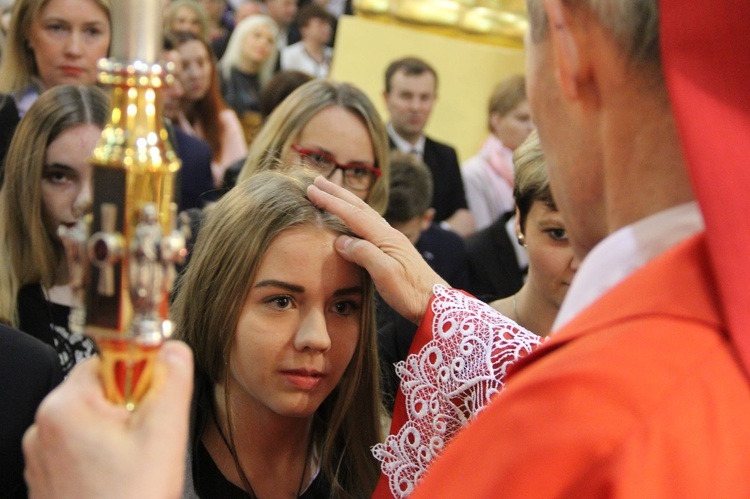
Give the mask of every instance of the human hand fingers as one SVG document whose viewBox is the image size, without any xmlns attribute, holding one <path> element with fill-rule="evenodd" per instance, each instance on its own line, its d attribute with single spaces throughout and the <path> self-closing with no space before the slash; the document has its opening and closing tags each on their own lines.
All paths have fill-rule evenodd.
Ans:
<svg viewBox="0 0 750 499">
<path fill-rule="evenodd" d="M 133 415 L 130 424 L 135 433 L 133 437 L 136 447 L 155 464 L 144 470 L 143 482 L 149 484 L 149 496 L 154 497 L 179 497 L 184 478 L 184 466 L 189 427 L 189 413 L 193 387 L 193 353 L 186 344 L 178 341 L 167 341 L 161 347 L 158 359 L 154 367 L 152 383 L 147 394 L 141 402 Z"/>
<path fill-rule="evenodd" d="M 365 268 L 371 276 L 379 294 L 395 310 L 406 319 L 417 324 L 421 322 L 432 294 L 433 286 L 439 283 L 448 286 L 443 279 L 438 276 L 410 244 L 408 248 L 400 247 L 393 247 L 385 249 L 391 257 L 384 258 L 384 250 L 377 247 L 368 241 L 341 235 L 336 242 L 336 249 L 344 258 Z"/>
<path fill-rule="evenodd" d="M 44 454 L 39 451 L 39 446 L 38 429 L 36 425 L 32 425 L 25 433 L 22 440 L 22 448 L 24 456 L 25 465 L 24 470 L 24 478 L 27 484 L 29 497 L 32 499 L 44 497 L 45 491 L 50 488 L 44 481 L 47 475 L 44 472 Z"/>
<path fill-rule="evenodd" d="M 193 357 L 192 350 L 184 342 L 173 340 L 165 342 L 161 347 L 154 369 L 153 376 L 149 390 L 140 404 L 136 413 L 140 419 L 147 419 L 149 425 L 159 427 L 163 424 L 165 419 L 174 414 L 176 410 L 184 410 L 187 415 L 193 388 Z M 147 418 L 142 417 L 148 414 Z"/>
<path fill-rule="evenodd" d="M 374 210 L 362 200 L 347 190 L 329 181 L 320 175 L 307 190 L 308 198 L 318 207 L 341 218 L 356 234 L 378 246 L 382 241 L 400 233 L 394 229 Z"/>
</svg>

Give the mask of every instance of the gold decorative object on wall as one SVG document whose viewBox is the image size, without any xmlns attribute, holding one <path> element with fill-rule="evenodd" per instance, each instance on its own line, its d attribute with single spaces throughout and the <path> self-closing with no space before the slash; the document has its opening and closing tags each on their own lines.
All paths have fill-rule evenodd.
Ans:
<svg viewBox="0 0 750 499">
<path fill-rule="evenodd" d="M 354 5 L 356 14 L 384 22 L 396 22 L 438 34 L 464 38 L 479 42 L 512 47 L 522 47 L 525 34 L 528 28 L 528 19 L 524 0 L 355 0 Z"/>
</svg>

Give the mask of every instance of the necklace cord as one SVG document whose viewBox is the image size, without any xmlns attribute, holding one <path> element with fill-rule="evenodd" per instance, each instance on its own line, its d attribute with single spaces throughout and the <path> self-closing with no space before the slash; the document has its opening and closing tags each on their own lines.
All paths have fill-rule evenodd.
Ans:
<svg viewBox="0 0 750 499">
<path fill-rule="evenodd" d="M 210 408 L 212 418 L 221 438 L 231 455 L 237 472 L 242 482 L 243 487 L 252 499 L 259 499 L 241 465 L 237 452 L 235 451 L 233 426 L 231 418 L 229 386 L 227 382 L 228 372 L 226 373 L 224 386 L 225 404 L 227 419 L 227 427 L 229 434 L 229 439 L 226 438 L 217 417 L 215 403 L 212 395 Z M 312 433 L 309 439 L 301 475 L 297 490 L 296 497 L 300 497 L 309 461 L 312 448 Z"/>
</svg>

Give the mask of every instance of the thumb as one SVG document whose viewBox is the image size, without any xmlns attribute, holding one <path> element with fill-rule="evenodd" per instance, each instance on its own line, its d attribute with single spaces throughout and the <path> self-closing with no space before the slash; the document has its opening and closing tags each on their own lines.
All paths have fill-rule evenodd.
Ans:
<svg viewBox="0 0 750 499">
<path fill-rule="evenodd" d="M 335 245 L 337 252 L 346 260 L 362 267 L 369 273 L 377 288 L 387 283 L 383 282 L 388 276 L 388 269 L 395 263 L 391 257 L 369 241 L 345 235 L 337 237 Z"/>
<path fill-rule="evenodd" d="M 162 439 L 164 432 L 184 432 L 187 440 L 187 430 L 189 418 L 189 412 L 193 389 L 193 355 L 191 350 L 185 343 L 178 341 L 167 341 L 162 345 L 156 362 L 151 386 L 147 394 L 134 415 L 142 430 Z"/>
</svg>

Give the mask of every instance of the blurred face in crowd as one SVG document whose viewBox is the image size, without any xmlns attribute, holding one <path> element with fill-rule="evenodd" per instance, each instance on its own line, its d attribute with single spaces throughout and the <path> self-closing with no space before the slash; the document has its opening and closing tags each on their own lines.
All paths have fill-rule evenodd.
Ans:
<svg viewBox="0 0 750 499">
<path fill-rule="evenodd" d="M 189 40 L 179 46 L 178 50 L 182 61 L 181 81 L 184 91 L 184 99 L 193 102 L 202 99 L 207 93 L 210 86 L 212 76 L 213 78 L 211 56 L 203 43 L 198 40 Z"/>
<path fill-rule="evenodd" d="M 374 146 L 366 125 L 353 113 L 339 106 L 330 106 L 316 113 L 301 130 L 293 144 L 305 150 L 323 153 L 343 165 L 363 165 L 372 166 L 375 162 Z M 336 169 L 328 179 L 333 182 L 348 189 L 363 200 L 368 197 L 370 189 L 354 189 L 344 181 L 344 175 L 341 169 Z M 297 154 L 300 161 L 311 168 L 315 168 L 314 157 L 302 157 L 299 153 L 289 152 L 293 154 Z M 374 177 L 370 183 L 370 188 L 374 182 Z"/>
<path fill-rule="evenodd" d="M 524 100 L 518 104 L 506 114 L 504 116 L 497 113 L 493 113 L 490 118 L 492 130 L 495 136 L 501 140 L 504 146 L 513 151 L 522 144 L 534 128 L 528 101 Z"/>
<path fill-rule="evenodd" d="M 390 92 L 383 94 L 390 117 L 390 121 L 395 131 L 403 138 L 412 143 L 416 142 L 422 134 L 431 113 L 436 97 L 436 84 L 435 77 L 428 70 L 418 75 L 408 75 L 400 69 L 392 75 Z"/>
<path fill-rule="evenodd" d="M 338 255 L 334 247 L 337 233 L 315 226 L 303 226 L 285 230 L 274 239 L 263 257 L 239 316 L 232 348 L 229 383 L 233 393 L 233 404 L 241 405 L 265 416 L 310 417 L 337 386 L 352 358 L 360 336 L 363 299 L 363 286 L 361 270 Z"/>
<path fill-rule="evenodd" d="M 556 308 L 559 309 L 579 265 L 579 260 L 574 254 L 568 239 L 566 230 L 560 212 L 552 208 L 542 201 L 534 201 L 531 206 L 526 218 L 523 234 L 529 260 L 529 270 L 528 283 L 537 295 Z M 516 227 L 516 231 L 520 231 L 520 227 Z"/>
<path fill-rule="evenodd" d="M 174 81 L 173 85 L 165 87 L 162 94 L 163 100 L 163 113 L 166 118 L 174 121 L 178 119 L 181 109 L 181 99 L 185 93 L 181 82 L 182 66 L 182 61 L 178 50 L 171 50 L 165 51 L 162 55 L 164 62 L 170 62 L 174 64 Z"/>
<path fill-rule="evenodd" d="M 183 31 L 190 32 L 198 36 L 202 36 L 200 19 L 197 13 L 192 8 L 184 6 L 177 10 L 174 16 L 172 23 L 170 27 L 170 31 L 175 32 L 179 32 Z"/>
<path fill-rule="evenodd" d="M 247 34 L 243 41 L 242 50 L 241 65 L 240 69 L 247 72 L 254 72 L 258 70 L 261 64 L 267 60 L 273 49 L 275 41 L 271 28 L 264 24 L 258 24 L 251 30 Z"/>
<path fill-rule="evenodd" d="M 266 5 L 268 14 L 278 25 L 281 30 L 286 29 L 292 22 L 297 12 L 297 4 L 296 0 L 267 0 Z"/>
<path fill-rule="evenodd" d="M 217 24 L 220 22 L 226 7 L 226 2 L 223 0 L 200 0 L 200 3 L 203 7 L 206 13 L 209 20 L 213 23 Z"/>
<path fill-rule="evenodd" d="M 330 40 L 332 33 L 332 28 L 330 23 L 324 19 L 314 17 L 310 19 L 307 25 L 301 29 L 301 33 L 302 39 L 306 41 L 309 40 L 316 44 L 323 45 L 327 44 Z"/>
<path fill-rule="evenodd" d="M 263 6 L 260 1 L 252 0 L 245 1 L 235 8 L 234 13 L 234 20 L 235 24 L 239 23 L 242 20 L 252 15 L 264 13 Z"/>
<path fill-rule="evenodd" d="M 93 168 L 89 161 L 91 155 L 101 134 L 101 130 L 97 125 L 85 124 L 69 128 L 61 133 L 47 148 L 43 167 L 41 188 L 45 223 L 48 230 L 55 238 L 60 225 L 72 226 L 81 215 L 80 209 L 84 209 L 90 203 L 91 193 L 91 183 Z"/>
<path fill-rule="evenodd" d="M 64 84 L 89 85 L 95 84 L 97 80 L 97 60 L 107 56 L 110 40 L 110 24 L 106 13 L 94 0 L 50 0 L 41 9 L 31 24 L 27 37 L 28 45 L 33 53 L 39 77 L 45 89 Z"/>
</svg>

